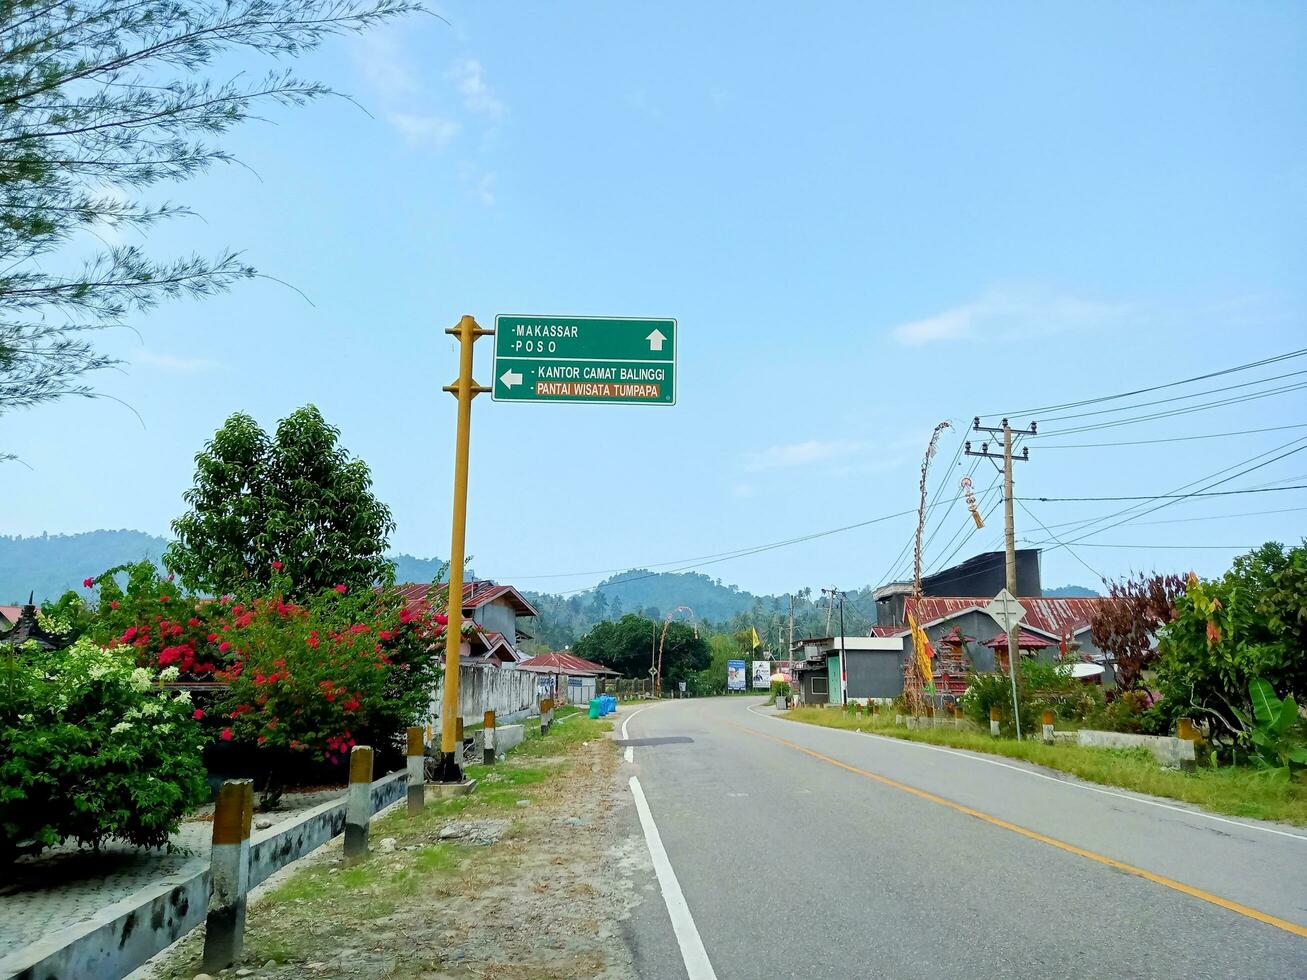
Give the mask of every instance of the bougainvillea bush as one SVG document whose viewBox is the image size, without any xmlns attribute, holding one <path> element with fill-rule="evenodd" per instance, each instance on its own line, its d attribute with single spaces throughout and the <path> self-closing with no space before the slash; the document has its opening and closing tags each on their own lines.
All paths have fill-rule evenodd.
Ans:
<svg viewBox="0 0 1307 980">
<path fill-rule="evenodd" d="M 86 582 L 99 590 L 97 611 L 87 633 L 99 643 L 131 646 L 141 665 L 157 669 L 176 667 L 187 675 L 226 684 L 203 708 L 202 719 L 215 740 L 257 747 L 270 767 L 289 758 L 339 763 L 354 744 L 369 744 L 383 752 L 397 747 L 404 728 L 424 716 L 440 674 L 439 638 L 448 619 L 440 612 L 445 596 L 433 588 L 425 601 L 411 606 L 395 589 L 352 589 L 341 583 L 298 602 L 285 598 L 294 591 L 276 561 L 270 587 L 248 594 L 208 598 L 187 594 L 147 563 L 113 570 Z"/>
<path fill-rule="evenodd" d="M 133 649 L 120 645 L 103 648 L 85 636 L 63 651 L 46 652 L 30 643 L 19 649 L 0 648 L 0 846 L 0 861 L 67 841 L 96 846 L 111 836 L 142 846 L 164 846 L 186 812 L 208 797 L 200 749 L 203 738 L 188 694 L 163 690 L 158 673 L 137 665 Z M 163 681 L 175 678 L 176 668 L 162 672 Z"/>
</svg>

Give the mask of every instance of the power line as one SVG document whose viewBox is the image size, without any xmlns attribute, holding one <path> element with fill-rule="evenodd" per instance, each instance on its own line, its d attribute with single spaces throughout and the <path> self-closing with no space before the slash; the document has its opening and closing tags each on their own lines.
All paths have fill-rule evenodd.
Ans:
<svg viewBox="0 0 1307 980">
<path fill-rule="evenodd" d="M 1255 493 L 1273 492 L 1300 489 L 1307 489 L 1307 484 L 1280 487 L 1266 487 L 1214 492 L 1199 492 L 1184 494 L 1162 494 L 1143 496 L 1093 496 L 1071 497 L 1015 497 L 1016 501 L 1045 502 L 1094 502 L 1117 501 L 1150 501 L 1166 499 L 1185 499 L 1205 497 L 1217 497 Z M 1116 514 L 1102 518 L 1107 519 Z"/>
<path fill-rule="evenodd" d="M 1216 401 L 1131 418 L 1095 423 L 1042 433 L 1038 437 L 1074 434 L 1084 432 L 1117 427 L 1135 423 L 1185 415 L 1218 407 L 1247 402 L 1307 388 L 1307 381 L 1262 392 L 1255 392 Z"/>
<path fill-rule="evenodd" d="M 1212 520 L 1230 519 L 1306 511 L 1307 507 L 1297 507 L 1262 511 L 1207 515 L 1195 517 L 1154 521 L 1132 521 L 1132 526 L 1152 526 L 1182 523 L 1204 522 Z M 1084 519 L 1046 525 L 1044 529 L 1070 527 L 1087 523 Z"/>
<path fill-rule="evenodd" d="M 1168 383 L 1073 402 L 1043 406 L 1013 411 L 986 413 L 988 415 L 1022 416 L 1079 407 L 1170 388 L 1256 368 L 1301 356 L 1307 353 L 1307 347 L 1244 364 Z"/>
<path fill-rule="evenodd" d="M 1146 445 L 1211 439 L 1269 432 L 1307 428 L 1307 423 L 1219 433 L 1154 439 L 1086 444 L 1049 444 L 1041 442 L 1039 446 L 1041 450 L 1047 449 L 1112 448 L 1121 446 Z"/>
<path fill-rule="evenodd" d="M 1296 447 L 1241 471 L 1206 485 L 1202 490 L 1207 491 L 1213 487 L 1218 486 L 1257 470 L 1307 449 L 1307 441 L 1298 440 L 1303 443 Z M 1089 536 L 1099 534 L 1125 523 L 1135 518 L 1126 518 L 1126 519 L 1089 532 L 1076 539 L 1072 540 L 1069 544 L 1074 544 Z M 1165 507 L 1173 505 L 1174 501 L 1168 499 L 1134 517 L 1154 512 Z M 1190 496 L 1196 495 L 1198 491 L 1187 495 Z M 1128 511 L 1136 508 L 1127 508 Z M 1259 457 L 1251 457 L 1255 459 Z"/>
<path fill-rule="evenodd" d="M 1041 419 L 1042 422 L 1053 422 L 1071 419 L 1084 418 L 1136 409 L 1235 390 L 1282 379 L 1307 374 L 1307 370 L 1301 370 L 1280 375 L 1272 376 L 1225 387 L 1204 390 L 1182 395 L 1173 396 L 1162 399 L 1088 412 L 1049 417 Z"/>
<path fill-rule="evenodd" d="M 1154 545 L 1099 543 L 1082 543 L 1078 547 L 1114 549 L 1169 550 L 1188 550 L 1197 549 L 1250 551 L 1258 547 L 1257 545 L 1210 545 L 1206 544 L 1196 545 Z M 1035 545 L 1047 545 L 1049 541 L 1031 541 L 1024 539 L 1027 543 Z M 1070 550 L 1069 546 L 1058 542 L 1054 539 L 1055 543 Z"/>
<path fill-rule="evenodd" d="M 1060 541 L 1046 525 L 1023 503 L 1016 501 L 1023 511 L 1032 519 L 1059 545 L 1066 548 L 1071 555 L 1102 582 L 1107 583 L 1107 577 L 1091 566 L 1074 550 Z"/>
</svg>

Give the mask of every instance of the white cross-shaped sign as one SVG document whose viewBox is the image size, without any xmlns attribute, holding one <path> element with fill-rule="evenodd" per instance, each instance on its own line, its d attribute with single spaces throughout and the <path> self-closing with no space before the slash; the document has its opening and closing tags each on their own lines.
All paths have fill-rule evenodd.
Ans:
<svg viewBox="0 0 1307 980">
<path fill-rule="evenodd" d="M 1026 610 L 1009 590 L 1004 588 L 983 611 L 993 618 L 1005 632 L 1009 632 L 1026 616 Z"/>
</svg>

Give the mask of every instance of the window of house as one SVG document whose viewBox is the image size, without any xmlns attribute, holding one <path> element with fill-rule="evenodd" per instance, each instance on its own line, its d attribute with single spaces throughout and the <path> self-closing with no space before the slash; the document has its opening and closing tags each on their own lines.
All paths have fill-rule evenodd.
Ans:
<svg viewBox="0 0 1307 980">
<path fill-rule="evenodd" d="M 828 694 L 828 678 L 823 676 L 813 676 L 811 683 L 811 689 L 813 694 Z"/>
</svg>

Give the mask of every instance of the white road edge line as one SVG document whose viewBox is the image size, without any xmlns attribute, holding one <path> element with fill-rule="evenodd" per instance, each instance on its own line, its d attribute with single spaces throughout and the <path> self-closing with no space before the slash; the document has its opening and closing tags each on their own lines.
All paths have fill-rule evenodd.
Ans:
<svg viewBox="0 0 1307 980">
<path fill-rule="evenodd" d="M 647 705 L 633 712 L 624 719 L 621 730 L 621 738 L 625 741 L 628 737 L 628 731 L 627 727 L 631 719 L 643 711 L 653 706 Z M 624 758 L 627 763 L 633 762 L 633 747 L 628 745 L 624 750 Z"/>
<path fill-rule="evenodd" d="M 656 875 L 672 924 L 689 980 L 716 980 L 716 975 L 707 954 L 663 844 L 638 778 L 632 775 L 629 782 Z"/>
<path fill-rule="evenodd" d="M 1177 812 L 1238 827 L 1303 841 L 1307 841 L 1307 836 L 1224 817 L 1198 810 L 1173 805 L 1132 794 L 1086 784 L 1071 774 L 1061 778 L 960 750 L 865 732 L 832 728 L 827 730 L 886 741 L 899 746 L 908 746 L 942 752 L 972 761 L 996 766 L 1034 777 L 1051 781 L 1065 787 L 1096 793 Z M 782 722 L 787 720 L 754 711 L 753 706 L 748 706 L 747 710 L 759 717 Z"/>
</svg>

